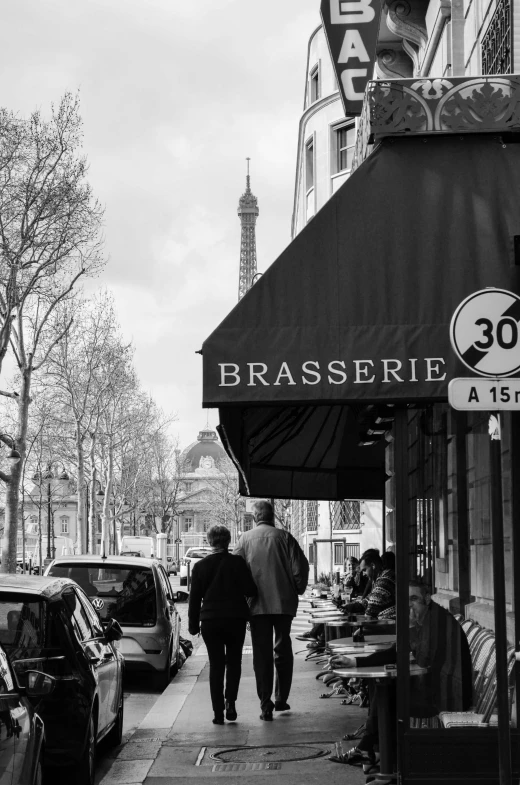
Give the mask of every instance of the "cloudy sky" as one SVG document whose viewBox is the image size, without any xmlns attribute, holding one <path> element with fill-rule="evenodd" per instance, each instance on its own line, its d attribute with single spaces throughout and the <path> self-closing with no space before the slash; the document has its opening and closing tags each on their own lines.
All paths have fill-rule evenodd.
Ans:
<svg viewBox="0 0 520 785">
<path fill-rule="evenodd" d="M 177 431 L 182 445 L 192 442 L 207 418 L 201 407 L 201 357 L 194 353 L 237 301 L 240 224 L 235 210 L 245 186 L 245 157 L 251 156 L 252 189 L 259 199 L 260 215 L 257 225 L 257 247 L 260 272 L 273 262 L 290 240 L 298 123 L 303 107 L 307 42 L 319 21 L 319 0 L 24 0 L 18 0 L 3 8 L 1 104 L 24 115 L 38 107 L 44 112 L 67 91 L 80 91 L 85 136 L 84 148 L 91 165 L 89 178 L 96 195 L 106 207 L 105 229 L 108 264 L 100 283 L 113 291 L 123 332 L 135 342 L 137 368 L 142 382 L 164 409 L 178 413 Z M 213 410 L 209 421 L 215 426 L 218 417 Z"/>
</svg>

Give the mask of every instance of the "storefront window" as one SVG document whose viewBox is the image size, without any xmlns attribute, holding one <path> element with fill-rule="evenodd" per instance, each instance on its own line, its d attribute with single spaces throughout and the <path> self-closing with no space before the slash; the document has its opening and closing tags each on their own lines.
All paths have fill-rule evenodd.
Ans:
<svg viewBox="0 0 520 785">
<path fill-rule="evenodd" d="M 421 409 L 408 409 L 407 416 L 408 507 L 397 546 L 408 548 L 406 558 L 398 563 L 407 569 L 408 595 L 408 641 L 410 665 L 406 700 L 400 706 L 406 706 L 405 722 L 411 731 L 419 729 L 454 729 L 471 726 L 477 729 L 487 728 L 497 724 L 497 695 L 496 678 L 491 476 L 489 412 L 471 413 L 456 412 L 446 405 L 437 404 Z M 515 693 L 513 680 L 514 648 L 512 520 L 511 415 L 502 416 L 501 440 L 507 630 L 509 656 L 511 723 L 515 723 Z"/>
</svg>

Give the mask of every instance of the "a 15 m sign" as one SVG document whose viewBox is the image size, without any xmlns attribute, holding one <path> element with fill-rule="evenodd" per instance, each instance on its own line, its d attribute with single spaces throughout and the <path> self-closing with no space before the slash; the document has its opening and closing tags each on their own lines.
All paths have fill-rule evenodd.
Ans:
<svg viewBox="0 0 520 785">
<path fill-rule="evenodd" d="M 372 77 L 382 0 L 321 0 L 321 15 L 342 98 L 345 114 L 348 116 L 361 114 L 364 94 L 367 82 Z"/>
</svg>

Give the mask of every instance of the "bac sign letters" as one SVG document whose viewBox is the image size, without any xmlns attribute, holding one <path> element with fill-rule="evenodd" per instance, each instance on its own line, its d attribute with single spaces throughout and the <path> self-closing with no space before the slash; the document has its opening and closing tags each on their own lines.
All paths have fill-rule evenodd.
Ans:
<svg viewBox="0 0 520 785">
<path fill-rule="evenodd" d="M 321 0 L 321 14 L 331 56 L 334 65 L 346 116 L 361 114 L 365 88 L 368 80 L 372 78 L 381 6 L 381 0 Z"/>
</svg>

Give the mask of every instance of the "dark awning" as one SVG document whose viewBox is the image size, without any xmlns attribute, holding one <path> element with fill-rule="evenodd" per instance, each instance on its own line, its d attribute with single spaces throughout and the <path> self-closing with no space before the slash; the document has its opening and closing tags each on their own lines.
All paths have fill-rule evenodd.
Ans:
<svg viewBox="0 0 520 785">
<path fill-rule="evenodd" d="M 380 440 L 371 447 L 360 446 L 360 407 L 351 407 L 337 404 L 326 406 L 231 407 L 221 408 L 219 432 L 224 445 L 240 469 L 240 491 L 245 495 L 300 499 L 316 498 L 323 499 L 381 499 L 384 495 L 384 441 Z"/>
<path fill-rule="evenodd" d="M 520 293 L 520 260 L 514 255 L 515 237 L 520 237 L 520 147 L 491 134 L 386 139 L 310 222 L 203 344 L 203 406 L 220 408 L 230 448 L 249 481 L 251 494 L 288 496 L 307 474 L 307 498 L 346 498 L 340 482 L 335 495 L 323 493 L 323 458 L 307 456 L 298 439 L 312 440 L 322 425 L 322 407 L 340 410 L 349 404 L 446 400 L 449 379 L 470 374 L 454 356 L 449 343 L 449 323 L 456 306 L 470 293 L 491 285 Z M 268 418 L 260 429 L 270 428 L 287 405 L 302 417 L 306 406 L 314 407 L 314 415 L 291 441 L 290 457 L 282 449 L 254 459 L 250 422 L 260 415 L 251 410 L 260 405 Z M 337 449 L 337 469 L 351 467 L 357 456 Z M 295 471 L 274 471 L 281 457 Z M 275 473 L 280 493 L 270 493 Z"/>
</svg>

